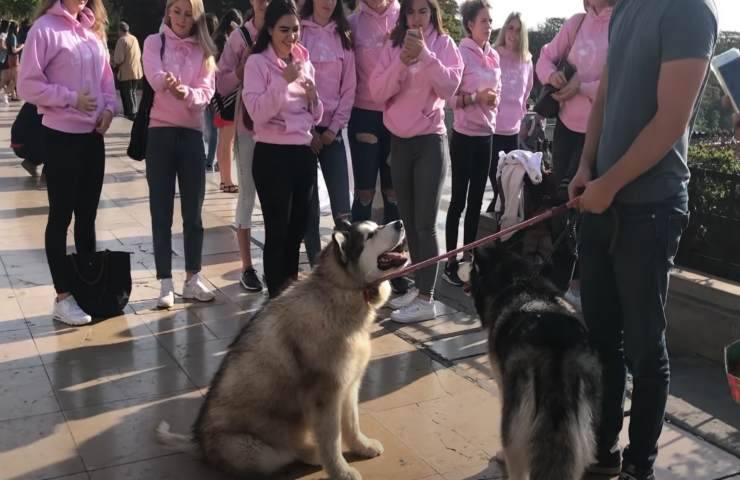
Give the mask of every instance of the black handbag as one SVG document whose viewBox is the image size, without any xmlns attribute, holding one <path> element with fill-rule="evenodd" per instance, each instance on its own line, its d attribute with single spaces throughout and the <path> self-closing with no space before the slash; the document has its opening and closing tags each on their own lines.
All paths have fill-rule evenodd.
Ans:
<svg viewBox="0 0 740 480">
<path fill-rule="evenodd" d="M 218 113 L 221 118 L 227 121 L 234 121 L 236 113 L 236 107 L 237 101 L 240 101 L 240 89 L 238 88 L 233 92 L 225 97 L 216 92 L 212 98 L 209 105 L 213 112 Z M 251 47 L 253 43 L 250 33 L 245 26 L 240 27 L 240 31 L 247 46 Z"/>
<path fill-rule="evenodd" d="M 146 153 L 148 133 L 151 109 L 153 105 L 155 93 L 148 80 L 144 76 L 142 87 L 142 95 L 138 110 L 131 129 L 130 140 L 127 150 L 127 155 L 132 159 L 138 161 L 144 160 Z M 164 34 L 160 34 L 161 39 L 160 58 L 163 58 L 165 47 L 165 38 Z"/>
<path fill-rule="evenodd" d="M 543 83 L 540 93 L 534 107 L 534 111 L 545 118 L 557 118 L 560 108 L 560 103 L 551 96 L 558 90 L 553 85 Z M 572 40 L 567 50 L 557 64 L 557 70 L 563 73 L 567 81 L 570 81 L 577 70 L 567 59 L 583 23 L 587 15 L 583 15 L 581 19 L 574 38 Z M 539 79 L 546 81 L 549 79 Z"/>
<path fill-rule="evenodd" d="M 83 311 L 96 318 L 106 318 L 121 315 L 128 302 L 132 287 L 130 259 L 130 252 L 124 252 L 106 250 L 90 254 L 72 254 L 67 257 L 70 261 L 72 274 L 72 284 L 71 293 Z"/>
</svg>

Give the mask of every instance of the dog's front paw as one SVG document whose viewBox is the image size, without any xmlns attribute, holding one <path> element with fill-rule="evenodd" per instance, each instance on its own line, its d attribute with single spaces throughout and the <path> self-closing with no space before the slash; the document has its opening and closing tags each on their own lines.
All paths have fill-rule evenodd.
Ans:
<svg viewBox="0 0 740 480">
<path fill-rule="evenodd" d="M 333 475 L 329 476 L 331 480 L 362 480 L 362 475 L 354 468 L 347 466 L 346 468 L 339 471 Z"/>
<path fill-rule="evenodd" d="M 375 439 L 365 438 L 362 442 L 353 449 L 353 453 L 357 453 L 356 454 L 366 458 L 372 458 L 376 457 L 380 455 L 384 452 L 384 448 L 381 442 Z"/>
</svg>

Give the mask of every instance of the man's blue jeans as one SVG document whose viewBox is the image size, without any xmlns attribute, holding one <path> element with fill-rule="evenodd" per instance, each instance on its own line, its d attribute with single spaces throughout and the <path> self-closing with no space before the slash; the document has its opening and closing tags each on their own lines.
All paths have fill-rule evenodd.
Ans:
<svg viewBox="0 0 740 480">
<path fill-rule="evenodd" d="M 670 273 L 682 234 L 688 223 L 687 195 L 683 194 L 663 203 L 635 205 L 616 204 L 602 215 L 585 214 L 581 225 L 579 250 L 583 314 L 590 331 L 590 339 L 602 362 L 604 393 L 597 431 L 599 459 L 604 459 L 616 448 L 623 421 L 624 398 L 627 368 L 632 373 L 634 384 L 629 432 L 630 444 L 624 453 L 624 462 L 642 469 L 651 469 L 657 455 L 657 443 L 662 430 L 669 385 L 670 370 L 665 336 L 666 324 L 665 307 Z"/>
</svg>

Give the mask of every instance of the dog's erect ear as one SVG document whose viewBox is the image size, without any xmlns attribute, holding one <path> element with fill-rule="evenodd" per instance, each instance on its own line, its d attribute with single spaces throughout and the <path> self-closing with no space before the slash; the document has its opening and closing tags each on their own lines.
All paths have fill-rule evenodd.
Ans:
<svg viewBox="0 0 740 480">
<path fill-rule="evenodd" d="M 340 256 L 341 261 L 346 264 L 347 262 L 347 235 L 339 231 L 335 231 L 332 235 L 332 239 L 336 246 Z"/>
<path fill-rule="evenodd" d="M 351 224 L 346 218 L 342 218 L 337 220 L 335 228 L 335 231 L 346 233 L 350 231 L 352 225 Z"/>
</svg>

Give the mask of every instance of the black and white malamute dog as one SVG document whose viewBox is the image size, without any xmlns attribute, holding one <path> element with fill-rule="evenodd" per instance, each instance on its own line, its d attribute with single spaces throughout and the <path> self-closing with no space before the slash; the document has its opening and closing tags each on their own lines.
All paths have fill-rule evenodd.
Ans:
<svg viewBox="0 0 740 480">
<path fill-rule="evenodd" d="M 323 466 L 332 480 L 360 480 L 361 476 L 342 456 L 342 443 L 360 457 L 375 457 L 383 452 L 383 444 L 362 434 L 359 423 L 358 396 L 361 382 L 371 354 L 370 328 L 378 310 L 390 297 L 389 281 L 378 282 L 384 275 L 398 270 L 408 262 L 403 251 L 405 232 L 401 221 L 383 226 L 368 221 L 344 226 L 334 233 L 332 242 L 323 250 L 318 266 L 305 278 L 294 284 L 257 314 L 235 339 L 215 376 L 190 436 L 172 434 L 164 421 L 157 431 L 159 440 L 170 447 L 201 456 L 211 465 L 237 475 L 272 474 L 293 462 Z"/>
<path fill-rule="evenodd" d="M 472 262 L 460 265 L 460 276 L 468 285 L 483 326 L 489 329 L 489 355 L 495 378 L 503 398 L 501 431 L 506 465 L 511 480 L 580 480 L 587 466 L 595 460 L 595 444 L 594 421 L 598 411 L 601 392 L 601 371 L 598 359 L 588 344 L 586 327 L 570 305 L 564 301 L 556 287 L 530 262 L 500 243 L 476 251 Z"/>
</svg>

